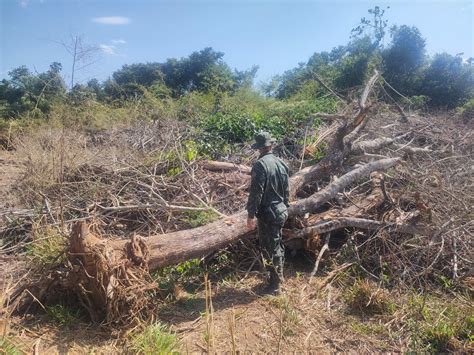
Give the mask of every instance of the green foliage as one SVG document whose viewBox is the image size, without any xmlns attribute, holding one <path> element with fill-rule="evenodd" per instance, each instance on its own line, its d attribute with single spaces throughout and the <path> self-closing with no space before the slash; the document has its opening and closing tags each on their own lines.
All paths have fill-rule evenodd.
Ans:
<svg viewBox="0 0 474 355">
<path fill-rule="evenodd" d="M 27 254 L 34 265 L 45 267 L 49 267 L 63 263 L 65 259 L 65 252 L 66 240 L 57 230 L 50 227 L 38 229 L 34 234 L 33 242 L 26 247 Z"/>
<path fill-rule="evenodd" d="M 198 259 L 198 258 L 186 261 L 174 266 L 167 267 L 153 274 L 153 276 L 161 289 L 169 291 L 173 291 L 178 284 L 183 285 L 185 289 L 192 291 L 194 290 L 202 284 L 202 279 L 205 273 L 208 273 L 214 277 L 219 277 L 219 280 L 224 280 L 224 276 L 229 270 L 234 261 L 232 254 L 226 250 L 223 250 L 216 254 L 209 260 Z"/>
<path fill-rule="evenodd" d="M 440 107 L 441 106 L 451 108 L 461 105 L 470 99 L 474 94 L 474 67 L 468 63 L 463 63 L 462 57 L 458 56 L 453 56 L 445 53 L 435 55 L 430 64 L 425 70 L 423 81 L 421 85 L 420 93 L 429 97 L 432 105 Z"/>
<path fill-rule="evenodd" d="M 158 323 L 146 326 L 142 331 L 132 336 L 130 350 L 135 353 L 150 355 L 157 354 L 179 354 L 179 342 L 176 335 L 170 332 L 165 325 Z"/>
<path fill-rule="evenodd" d="M 350 326 L 353 331 L 359 334 L 365 335 L 368 336 L 376 334 L 380 334 L 384 332 L 384 326 L 380 324 L 376 324 L 357 322 L 350 322 Z"/>
<path fill-rule="evenodd" d="M 80 312 L 76 309 L 72 309 L 62 304 L 55 304 L 57 305 L 47 306 L 46 311 L 49 317 L 55 322 L 62 326 L 71 326 L 79 322 L 80 316 Z"/>
<path fill-rule="evenodd" d="M 442 275 L 440 276 L 439 277 L 439 281 L 443 288 L 448 289 L 452 289 L 454 285 L 452 280 L 449 278 Z"/>
<path fill-rule="evenodd" d="M 469 342 L 473 340 L 474 334 L 474 318 L 472 314 L 473 309 L 471 304 L 466 304 L 464 300 L 456 300 L 450 299 L 449 302 L 437 297 L 416 295 L 411 297 L 408 303 L 408 313 L 407 324 L 412 328 L 412 346 L 418 350 L 440 352 L 444 352 L 456 349 L 456 344 L 461 341 Z"/>
<path fill-rule="evenodd" d="M 6 355 L 17 355 L 24 354 L 24 352 L 17 347 L 13 342 L 3 335 L 1 338 L 0 336 L 0 353 Z"/>
<path fill-rule="evenodd" d="M 403 104 L 410 105 L 411 108 L 416 109 L 421 109 L 426 108 L 426 107 L 431 99 L 427 96 L 423 95 L 415 95 L 417 96 L 412 96 L 407 99 L 403 99 L 401 100 Z"/>
<path fill-rule="evenodd" d="M 175 177 L 182 173 L 183 171 L 181 167 L 173 167 L 169 168 L 166 174 L 169 177 Z"/>
<path fill-rule="evenodd" d="M 295 328 L 300 322 L 297 311 L 290 301 L 289 296 L 282 295 L 280 296 L 267 296 L 268 301 L 272 306 L 277 308 L 281 313 L 282 320 L 283 324 L 283 336 L 291 336 L 296 335 Z"/>
<path fill-rule="evenodd" d="M 202 148 L 205 152 L 212 154 L 216 152 L 223 153 L 230 144 L 250 142 L 258 131 L 264 130 L 268 131 L 277 139 L 292 137 L 296 131 L 307 123 L 310 115 L 316 112 L 335 112 L 337 108 L 337 101 L 333 98 L 326 97 L 315 100 L 287 101 L 279 101 L 249 94 L 248 91 L 240 93 L 234 97 L 229 97 L 222 101 L 221 110 L 202 119 L 198 124 L 202 131 L 201 136 L 203 141 Z M 315 119 L 314 124 L 318 125 L 321 121 Z"/>
<path fill-rule="evenodd" d="M 384 64 L 384 77 L 393 87 L 398 88 L 406 95 L 415 95 L 419 92 L 422 81 L 422 68 L 425 62 L 425 41 L 417 27 L 404 26 L 394 26 L 390 29 L 392 40 L 390 47 L 383 52 Z"/>
<path fill-rule="evenodd" d="M 368 33 L 373 37 L 374 43 L 374 47 L 379 46 L 385 36 L 385 30 L 389 21 L 383 18 L 386 10 L 391 7 L 387 6 L 386 9 L 381 9 L 378 5 L 373 8 L 368 10 L 369 15 L 371 15 L 372 19 L 362 18 L 357 26 L 351 30 L 351 37 L 357 37 Z"/>
<path fill-rule="evenodd" d="M 368 35 L 367 36 L 355 39 L 346 47 L 346 54 L 335 63 L 336 69 L 336 74 L 334 80 L 334 86 L 340 90 L 345 90 L 353 87 L 362 85 L 366 79 L 369 67 L 369 65 L 374 58 L 374 44 Z"/>
<path fill-rule="evenodd" d="M 314 53 L 308 60 L 276 77 L 262 86 L 263 96 L 252 88 L 258 66 L 242 71 L 232 70 L 224 60 L 224 54 L 209 47 L 182 58 L 170 58 L 163 62 L 137 63 L 124 66 L 113 73 L 111 78 L 102 83 L 93 78 L 85 85 L 77 84 L 68 93 L 61 75 L 61 64 L 54 62 L 46 72 L 34 75 L 24 66 L 11 70 L 8 78 L 0 81 L 0 119 L 45 119 L 72 125 L 96 129 L 137 120 L 158 120 L 162 118 L 177 118 L 191 124 L 202 142 L 197 149 L 201 153 L 225 155 L 232 152 L 231 144 L 248 142 L 258 130 L 266 129 L 278 137 L 293 133 L 307 117 L 300 117 L 317 111 L 335 112 L 337 100 L 328 97 L 326 85 L 343 94 L 352 95 L 352 88 L 361 86 L 375 68 L 380 70 L 387 81 L 400 92 L 412 98 L 409 104 L 414 108 L 423 108 L 428 104 L 433 107 L 458 107 L 473 98 L 474 92 L 472 57 L 465 63 L 460 56 L 452 56 L 445 53 L 439 54 L 430 59 L 425 55 L 425 39 L 416 27 L 403 25 L 390 27 L 391 42 L 385 49 L 383 43 L 387 31 L 388 21 L 385 17 L 385 9 L 378 6 L 368 10 L 369 16 L 363 18 L 351 33 L 350 41 L 331 50 Z M 276 101 L 271 96 L 283 101 Z"/>
<path fill-rule="evenodd" d="M 11 118 L 28 113 L 29 118 L 36 118 L 41 117 L 49 112 L 53 104 L 64 97 L 65 93 L 65 85 L 64 81 L 60 75 L 61 68 L 61 64 L 55 62 L 51 64 L 49 71 L 36 75 L 32 74 L 25 66 L 18 67 L 9 72 L 10 79 L 3 79 L 0 83 L 0 112 L 3 118 Z"/>
<path fill-rule="evenodd" d="M 185 212 L 186 218 L 185 216 L 184 220 L 191 228 L 195 228 L 204 225 L 208 224 L 218 219 L 218 214 L 211 210 L 204 210 L 202 211 L 189 211 Z"/>
<path fill-rule="evenodd" d="M 194 91 L 217 94 L 231 92 L 243 87 L 250 87 L 256 74 L 258 67 L 255 66 L 249 70 L 232 72 L 230 68 L 223 60 L 224 53 L 216 51 L 209 47 L 199 51 L 194 52 L 187 57 L 179 59 L 172 58 L 162 63 L 140 63 L 129 65 L 125 65 L 119 70 L 113 73 L 113 79 L 106 82 L 104 89 L 110 97 L 128 99 L 140 94 L 141 88 L 149 89 L 155 96 L 161 98 L 171 96 L 178 98 Z"/>
<path fill-rule="evenodd" d="M 186 161 L 190 162 L 195 161 L 198 157 L 198 144 L 194 141 L 188 141 L 184 143 L 185 152 L 184 152 L 186 160 Z"/>
<path fill-rule="evenodd" d="M 174 266 L 167 267 L 161 270 L 153 275 L 160 288 L 167 290 L 171 290 L 177 283 L 184 282 L 191 282 L 198 279 L 205 271 L 205 267 L 203 264 L 201 259 L 191 259 Z"/>
<path fill-rule="evenodd" d="M 457 109 L 460 114 L 467 120 L 472 120 L 474 116 L 474 98 L 468 101 L 462 106 Z"/>
</svg>

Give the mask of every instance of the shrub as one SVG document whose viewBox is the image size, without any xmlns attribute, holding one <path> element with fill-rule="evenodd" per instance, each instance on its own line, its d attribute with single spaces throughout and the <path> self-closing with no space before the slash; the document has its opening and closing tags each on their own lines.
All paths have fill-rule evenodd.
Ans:
<svg viewBox="0 0 474 355">
<path fill-rule="evenodd" d="M 217 220 L 219 216 L 218 215 L 218 214 L 211 210 L 206 211 L 205 210 L 201 211 L 189 211 L 185 212 L 186 216 L 184 219 L 185 222 L 188 223 L 191 228 L 194 228 L 205 225 Z"/>
<path fill-rule="evenodd" d="M 404 98 L 402 99 L 402 103 L 405 104 L 409 105 L 413 109 L 426 109 L 427 106 L 430 100 L 431 99 L 427 96 L 423 95 L 416 95 L 406 99 Z"/>
<path fill-rule="evenodd" d="M 474 116 L 474 98 L 467 102 L 462 106 L 457 109 L 466 122 L 472 120 L 472 119 Z"/>
<path fill-rule="evenodd" d="M 236 143 L 247 143 L 251 141 L 256 133 L 262 130 L 268 131 L 277 139 L 292 137 L 300 131 L 307 123 L 311 114 L 319 112 L 335 112 L 337 108 L 337 101 L 332 98 L 322 98 L 310 101 L 279 101 L 261 98 L 257 103 L 253 97 L 249 102 L 242 101 L 237 103 L 230 99 L 225 104 L 220 111 L 207 116 L 198 123 L 203 141 L 203 150 L 210 153 L 226 151 L 229 144 Z M 320 120 L 316 119 L 312 122 L 316 126 L 320 125 Z"/>
</svg>

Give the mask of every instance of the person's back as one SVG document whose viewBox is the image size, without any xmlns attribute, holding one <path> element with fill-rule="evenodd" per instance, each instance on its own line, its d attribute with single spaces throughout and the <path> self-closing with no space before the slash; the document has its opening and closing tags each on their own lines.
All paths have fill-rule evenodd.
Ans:
<svg viewBox="0 0 474 355">
<path fill-rule="evenodd" d="M 283 203 L 288 207 L 288 168 L 284 162 L 275 156 L 272 152 L 262 154 L 254 166 L 255 174 L 262 174 L 265 179 L 263 193 L 257 213 L 263 211 L 273 205 Z"/>
<path fill-rule="evenodd" d="M 270 281 L 264 293 L 280 293 L 280 281 L 283 280 L 284 248 L 282 241 L 281 230 L 288 217 L 288 210 L 287 212 L 289 194 L 288 181 L 288 168 L 285 163 L 274 155 L 271 151 L 274 140 L 271 137 L 267 132 L 262 132 L 255 137 L 256 143 L 251 147 L 259 150 L 260 154 L 259 158 L 252 168 L 252 177 L 247 206 L 248 215 L 247 224 L 250 230 L 255 228 L 255 217 L 257 217 L 258 227 L 258 235 L 262 251 L 266 260 L 267 267 L 270 272 Z"/>
</svg>

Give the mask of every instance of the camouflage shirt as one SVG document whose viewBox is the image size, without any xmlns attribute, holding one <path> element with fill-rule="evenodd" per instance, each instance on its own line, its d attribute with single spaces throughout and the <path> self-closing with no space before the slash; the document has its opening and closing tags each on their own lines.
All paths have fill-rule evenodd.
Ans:
<svg viewBox="0 0 474 355">
<path fill-rule="evenodd" d="M 288 180 L 289 170 L 286 164 L 280 159 L 276 157 L 272 152 L 261 155 L 253 167 L 251 173 L 251 183 L 247 205 L 248 217 L 251 218 L 258 217 L 260 212 L 269 206 L 283 202 L 288 208 L 289 204 L 289 193 Z"/>
</svg>

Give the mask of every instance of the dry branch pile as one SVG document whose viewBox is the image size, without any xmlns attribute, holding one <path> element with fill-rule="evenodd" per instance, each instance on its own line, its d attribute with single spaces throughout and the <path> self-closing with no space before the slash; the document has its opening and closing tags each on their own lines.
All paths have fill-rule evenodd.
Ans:
<svg viewBox="0 0 474 355">
<path fill-rule="evenodd" d="M 461 123 L 430 121 L 417 116 L 399 119 L 377 106 L 377 93 L 379 74 L 375 73 L 368 81 L 358 101 L 350 104 L 338 115 L 314 114 L 328 123 L 314 130 L 319 138 L 309 145 L 301 147 L 301 157 L 290 164 L 297 169 L 290 179 L 292 202 L 289 221 L 284 231 L 285 242 L 290 250 L 302 249 L 317 256 L 317 265 L 328 248 L 335 260 L 354 262 L 377 279 L 384 273 L 401 282 L 417 285 L 443 275 L 455 278 L 468 276 L 472 265 L 472 131 L 458 127 Z M 202 257 L 256 233 L 246 229 L 244 206 L 249 178 L 249 161 L 227 162 L 195 162 L 186 150 L 181 127 L 150 127 L 128 133 L 139 136 L 123 144 L 136 150 L 125 160 L 114 154 L 115 164 L 91 164 L 87 161 L 71 170 L 63 169 L 58 183 L 39 190 L 34 199 L 43 203 L 42 213 L 49 225 L 67 226 L 75 222 L 70 236 L 66 269 L 61 275 L 60 286 L 75 293 L 93 319 L 116 323 L 128 323 L 141 316 L 159 291 L 149 277 L 149 272 L 197 257 Z M 328 145 L 326 156 L 318 162 L 298 170 L 306 155 L 324 142 Z M 19 224 L 2 229 L 3 236 L 14 232 Z M 23 210 L 23 221 L 28 221 L 35 212 Z M 155 158 L 143 164 L 143 150 Z M 110 152 L 102 152 L 106 161 L 110 159 Z M 2 217 L 12 219 L 7 210 Z M 20 287 L 15 295 L 25 295 Z M 101 137 L 95 143 L 110 139 Z"/>
</svg>

